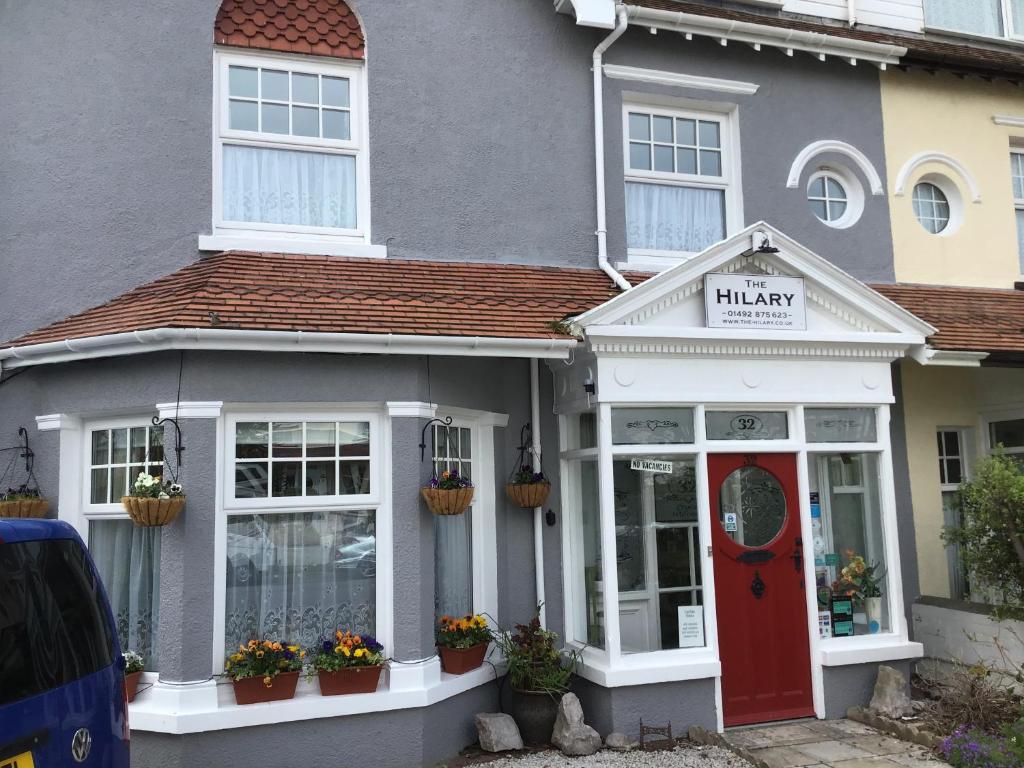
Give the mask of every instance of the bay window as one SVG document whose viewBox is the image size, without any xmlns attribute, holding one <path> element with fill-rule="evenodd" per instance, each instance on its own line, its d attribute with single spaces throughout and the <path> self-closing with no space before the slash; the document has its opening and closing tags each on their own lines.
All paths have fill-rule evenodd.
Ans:
<svg viewBox="0 0 1024 768">
<path fill-rule="evenodd" d="M 366 156 L 361 64 L 218 52 L 217 118 L 215 159 L 214 232 L 239 234 L 270 233 L 363 240 L 367 233 Z"/>
<path fill-rule="evenodd" d="M 737 183 L 733 176 L 737 161 L 730 138 L 731 118 L 726 114 L 626 105 L 624 109 L 626 232 L 630 260 L 675 258 L 699 252 L 724 238 L 736 216 Z"/>
<path fill-rule="evenodd" d="M 231 480 L 225 487 L 226 545 L 223 647 L 226 653 L 250 639 L 271 638 L 310 647 L 339 628 L 377 635 L 377 518 L 380 502 L 381 474 L 378 418 L 373 414 L 321 414 L 281 414 L 270 417 L 236 415 L 227 419 L 227 463 Z"/>
<path fill-rule="evenodd" d="M 94 426 L 86 431 L 85 455 L 88 459 L 84 497 L 85 537 L 108 595 L 122 649 L 137 652 L 142 656 L 147 670 L 158 670 L 157 645 L 158 632 L 161 534 L 160 528 L 138 528 L 129 518 L 120 503 L 141 471 L 156 476 L 164 475 L 163 429 L 147 424 L 144 418 Z"/>
<path fill-rule="evenodd" d="M 435 549 L 435 616 L 462 616 L 475 612 L 473 584 L 473 538 L 474 508 L 479 502 L 475 498 L 473 503 L 462 515 L 434 515 Z M 461 476 L 475 482 L 473 469 L 472 430 L 468 426 L 435 424 L 432 433 L 432 464 L 434 476 L 439 477 L 445 472 L 456 472 Z"/>
</svg>

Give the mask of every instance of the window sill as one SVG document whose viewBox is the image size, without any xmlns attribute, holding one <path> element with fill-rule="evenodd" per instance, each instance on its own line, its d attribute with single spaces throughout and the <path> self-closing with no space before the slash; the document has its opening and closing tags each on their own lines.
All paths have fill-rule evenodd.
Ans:
<svg viewBox="0 0 1024 768">
<path fill-rule="evenodd" d="M 274 234 L 215 234 L 198 236 L 198 250 L 217 252 L 233 250 L 291 254 L 341 256 L 369 258 L 387 258 L 387 246 L 360 242 L 325 239 L 287 237 Z"/>
<path fill-rule="evenodd" d="M 691 653 L 655 652 L 622 656 L 613 668 L 602 658 L 584 658 L 577 668 L 577 674 L 593 683 L 608 688 L 712 678 L 721 676 L 721 664 L 714 652 L 705 649 Z"/>
<path fill-rule="evenodd" d="M 1004 44 L 1010 46 L 1020 47 L 1024 41 L 1021 37 L 1011 36 L 998 36 L 933 26 L 929 26 L 926 21 L 922 30 L 926 33 L 945 35 L 970 41 Z"/>
<path fill-rule="evenodd" d="M 302 677 L 293 699 L 261 704 L 235 705 L 231 682 L 225 679 L 178 685 L 156 681 L 148 690 L 142 683 L 136 701 L 128 705 L 131 730 L 175 734 L 184 734 L 306 720 L 425 707 L 494 681 L 504 671 L 487 664 L 463 675 L 451 675 L 441 672 L 437 659 L 421 668 L 423 684 L 418 687 L 396 690 L 394 669 L 389 669 L 380 689 L 376 693 L 321 696 L 316 680 Z"/>
<path fill-rule="evenodd" d="M 831 638 L 821 640 L 819 646 L 820 659 L 823 666 L 841 666 L 861 663 L 878 662 L 918 658 L 923 657 L 923 645 L 892 634 L 871 636 L 861 636 L 850 638 Z"/>
</svg>

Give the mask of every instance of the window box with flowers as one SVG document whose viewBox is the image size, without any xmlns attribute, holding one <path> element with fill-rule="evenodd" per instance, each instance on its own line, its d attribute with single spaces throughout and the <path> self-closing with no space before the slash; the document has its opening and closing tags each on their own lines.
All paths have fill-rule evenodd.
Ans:
<svg viewBox="0 0 1024 768">
<path fill-rule="evenodd" d="M 356 693 L 372 693 L 377 690 L 385 661 L 382 645 L 372 636 L 355 634 L 349 631 L 338 630 L 332 639 L 324 639 L 312 657 L 311 667 L 318 677 L 321 694 L 326 696 Z"/>
<path fill-rule="evenodd" d="M 130 702 L 134 701 L 137 691 L 141 675 L 144 670 L 145 666 L 143 657 L 138 653 L 129 650 L 123 654 L 125 665 L 124 671 L 125 679 L 125 690 L 126 700 Z"/>
<path fill-rule="evenodd" d="M 522 465 L 518 472 L 514 473 L 506 487 L 506 493 L 509 499 L 519 507 L 526 509 L 531 509 L 543 506 L 546 502 L 550 492 L 551 486 L 549 481 L 541 471 L 536 471 L 529 465 Z"/>
<path fill-rule="evenodd" d="M 457 470 L 446 470 L 441 473 L 441 477 L 433 476 L 429 486 L 421 489 L 421 493 L 430 511 L 436 515 L 461 515 L 467 510 L 473 501 L 474 489 L 473 483 L 466 477 L 461 476 Z"/>
<path fill-rule="evenodd" d="M 183 509 L 186 499 L 181 485 L 141 471 L 128 494 L 121 499 L 123 507 L 136 525 L 145 527 L 164 526 L 174 521 Z"/>
<path fill-rule="evenodd" d="M 291 699 L 294 695 L 306 653 L 296 645 L 268 640 L 249 640 L 247 644 L 240 645 L 238 651 L 228 656 L 224 666 L 226 675 L 232 680 L 236 702 L 240 705 Z"/>
<path fill-rule="evenodd" d="M 442 616 L 438 622 L 436 641 L 443 671 L 456 675 L 460 675 L 482 666 L 490 642 L 494 634 L 488 625 L 486 618 L 481 615 L 467 615 L 461 618 Z"/>
</svg>

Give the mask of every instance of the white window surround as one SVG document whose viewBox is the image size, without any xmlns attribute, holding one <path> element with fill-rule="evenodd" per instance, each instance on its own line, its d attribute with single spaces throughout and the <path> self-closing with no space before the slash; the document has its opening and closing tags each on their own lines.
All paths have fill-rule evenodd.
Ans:
<svg viewBox="0 0 1024 768">
<path fill-rule="evenodd" d="M 809 177 L 807 182 L 808 196 L 810 200 L 810 187 L 812 183 L 821 178 L 834 180 L 842 187 L 846 196 L 845 200 L 846 206 L 842 215 L 830 220 L 824 220 L 812 213 L 823 225 L 836 229 L 848 229 L 858 222 L 863 213 L 865 198 L 863 187 L 857 177 L 845 167 L 834 165 L 822 165 L 813 173 Z"/>
<path fill-rule="evenodd" d="M 1017 405 L 1010 405 L 982 410 L 980 414 L 980 430 L 983 450 L 987 453 L 993 453 L 996 447 L 992 439 L 992 423 L 1024 419 L 1024 403 Z M 1006 455 L 1019 455 L 1024 454 L 1024 447 L 1011 447 L 1002 449 Z"/>
<path fill-rule="evenodd" d="M 923 31 L 931 32 L 973 40 L 1007 43 L 1024 44 L 1024 29 L 1015 31 L 1010 4 L 1010 0 L 996 0 L 1000 6 L 1000 21 L 1003 34 L 998 36 L 975 32 L 953 29 L 937 25 L 929 24 L 927 10 L 928 0 L 922 0 L 922 6 L 925 12 L 924 17 Z M 960 0 L 965 3 L 968 0 Z"/>
<path fill-rule="evenodd" d="M 743 205 L 738 105 L 657 96 L 648 94 L 624 93 L 622 112 L 622 130 L 624 183 L 636 182 L 704 189 L 720 190 L 724 191 L 724 239 L 743 228 Z M 720 125 L 721 175 L 717 177 L 689 174 L 634 170 L 630 166 L 629 112 L 664 115 L 676 118 L 713 121 Z M 628 248 L 626 261 L 615 265 L 620 268 L 661 270 L 692 257 L 698 251 L 676 251 Z"/>
<path fill-rule="evenodd" d="M 915 181 L 911 196 L 912 200 L 912 213 L 927 235 L 939 237 L 948 237 L 957 233 L 964 221 L 965 216 L 963 198 L 958 187 L 950 177 L 935 173 L 929 173 L 922 176 Z M 948 220 L 943 228 L 937 232 L 931 232 L 923 223 L 917 213 L 914 202 L 919 185 L 931 185 L 938 189 L 946 199 L 948 206 Z"/>
<path fill-rule="evenodd" d="M 203 251 L 244 250 L 351 256 L 385 257 L 387 248 L 371 244 L 368 121 L 368 104 L 364 63 L 267 52 L 257 53 L 217 48 L 214 53 L 214 85 L 212 235 L 199 235 L 198 248 Z M 334 229 L 326 227 L 266 224 L 226 220 L 223 215 L 223 148 L 228 145 L 314 151 L 321 153 L 350 155 L 355 157 L 356 225 L 353 229 Z M 228 126 L 227 72 L 230 65 L 290 69 L 313 74 L 347 78 L 350 84 L 351 132 L 349 141 L 231 130 Z"/>
<path fill-rule="evenodd" d="M 790 453 L 796 455 L 803 540 L 811 541 L 810 504 L 805 491 L 808 486 L 808 456 L 831 453 L 876 453 L 879 457 L 879 487 L 886 562 L 899 563 L 896 505 L 889 432 L 889 404 L 876 402 L 877 441 L 865 443 L 806 443 L 803 406 L 738 403 L 714 403 L 714 409 L 787 410 L 790 438 L 783 440 L 745 441 L 707 441 L 705 427 L 705 404 L 689 402 L 657 402 L 657 407 L 694 408 L 695 443 L 668 445 L 611 445 L 611 408 L 635 405 L 601 403 L 598 408 L 598 448 L 569 450 L 565 437 L 572 413 L 560 413 L 562 478 L 572 478 L 567 462 L 584 458 L 597 458 L 599 464 L 602 552 L 616 552 L 612 478 L 612 461 L 618 455 L 656 455 L 660 457 L 693 456 L 697 461 L 699 528 L 702 541 L 710 541 L 710 506 L 707 483 L 707 453 Z M 622 654 L 619 648 L 617 577 L 615 565 L 608 565 L 602 576 L 604 583 L 605 649 L 586 647 L 574 637 L 568 637 L 568 646 L 584 649 L 579 675 L 605 687 L 721 677 L 715 604 L 714 570 L 708 553 L 702 566 L 705 613 L 706 647 Z M 815 590 L 808 590 L 808 627 L 817 716 L 824 717 L 823 667 L 919 657 L 924 652 L 920 644 L 909 641 L 903 606 L 901 576 L 898 568 L 892 571 L 887 597 L 892 626 L 890 632 L 846 638 L 819 638 Z M 575 628 L 580 596 L 576 595 L 573 575 L 579 555 L 571 547 L 579 516 L 569 513 L 577 503 L 573 483 L 562 483 L 562 505 L 565 510 L 562 549 L 563 555 L 564 627 Z M 813 558 L 806 558 L 806 583 L 814 583 Z M 849 404 L 832 403 L 836 408 Z"/>
<path fill-rule="evenodd" d="M 982 202 L 981 189 L 977 182 L 964 165 L 953 157 L 941 151 L 928 150 L 916 154 L 908 159 L 900 169 L 896 177 L 893 194 L 898 197 L 902 197 L 912 191 L 914 185 L 921 180 L 929 181 L 929 177 L 946 179 L 946 185 L 957 186 L 952 179 L 953 175 L 958 176 L 968 189 L 972 203 L 978 204 Z M 948 171 L 943 173 L 936 172 L 917 177 L 916 172 L 920 167 L 927 164 L 944 165 Z M 959 191 L 956 196 L 961 197 Z"/>
<path fill-rule="evenodd" d="M 863 152 L 847 142 L 833 139 L 811 142 L 799 152 L 791 165 L 786 184 L 787 188 L 796 189 L 800 187 L 800 179 L 807 165 L 817 156 L 825 153 L 841 155 L 845 157 L 862 172 L 869 183 L 872 195 L 879 196 L 884 195 L 884 188 L 880 175 L 869 159 Z"/>
</svg>

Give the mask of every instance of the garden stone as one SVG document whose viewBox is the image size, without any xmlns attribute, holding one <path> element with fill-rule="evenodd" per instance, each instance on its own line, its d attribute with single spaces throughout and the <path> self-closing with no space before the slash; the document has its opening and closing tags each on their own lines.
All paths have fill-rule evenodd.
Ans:
<svg viewBox="0 0 1024 768">
<path fill-rule="evenodd" d="M 617 751 L 629 751 L 640 745 L 624 733 L 614 732 L 605 737 L 605 746 L 609 749 Z"/>
<path fill-rule="evenodd" d="M 565 693 L 561 699 L 551 739 L 552 743 L 568 756 L 589 756 L 597 752 L 602 747 L 602 739 L 595 729 L 585 724 L 582 708 L 577 696 L 572 693 Z"/>
<path fill-rule="evenodd" d="M 878 675 L 872 698 L 868 708 L 877 713 L 891 718 L 898 719 L 913 712 L 907 688 L 907 681 L 903 674 L 895 669 L 886 665 L 879 665 L 878 670 Z"/>
<path fill-rule="evenodd" d="M 522 750 L 524 746 L 518 727 L 511 715 L 499 713 L 479 713 L 474 717 L 481 749 L 487 752 L 498 752 L 510 750 Z"/>
</svg>

